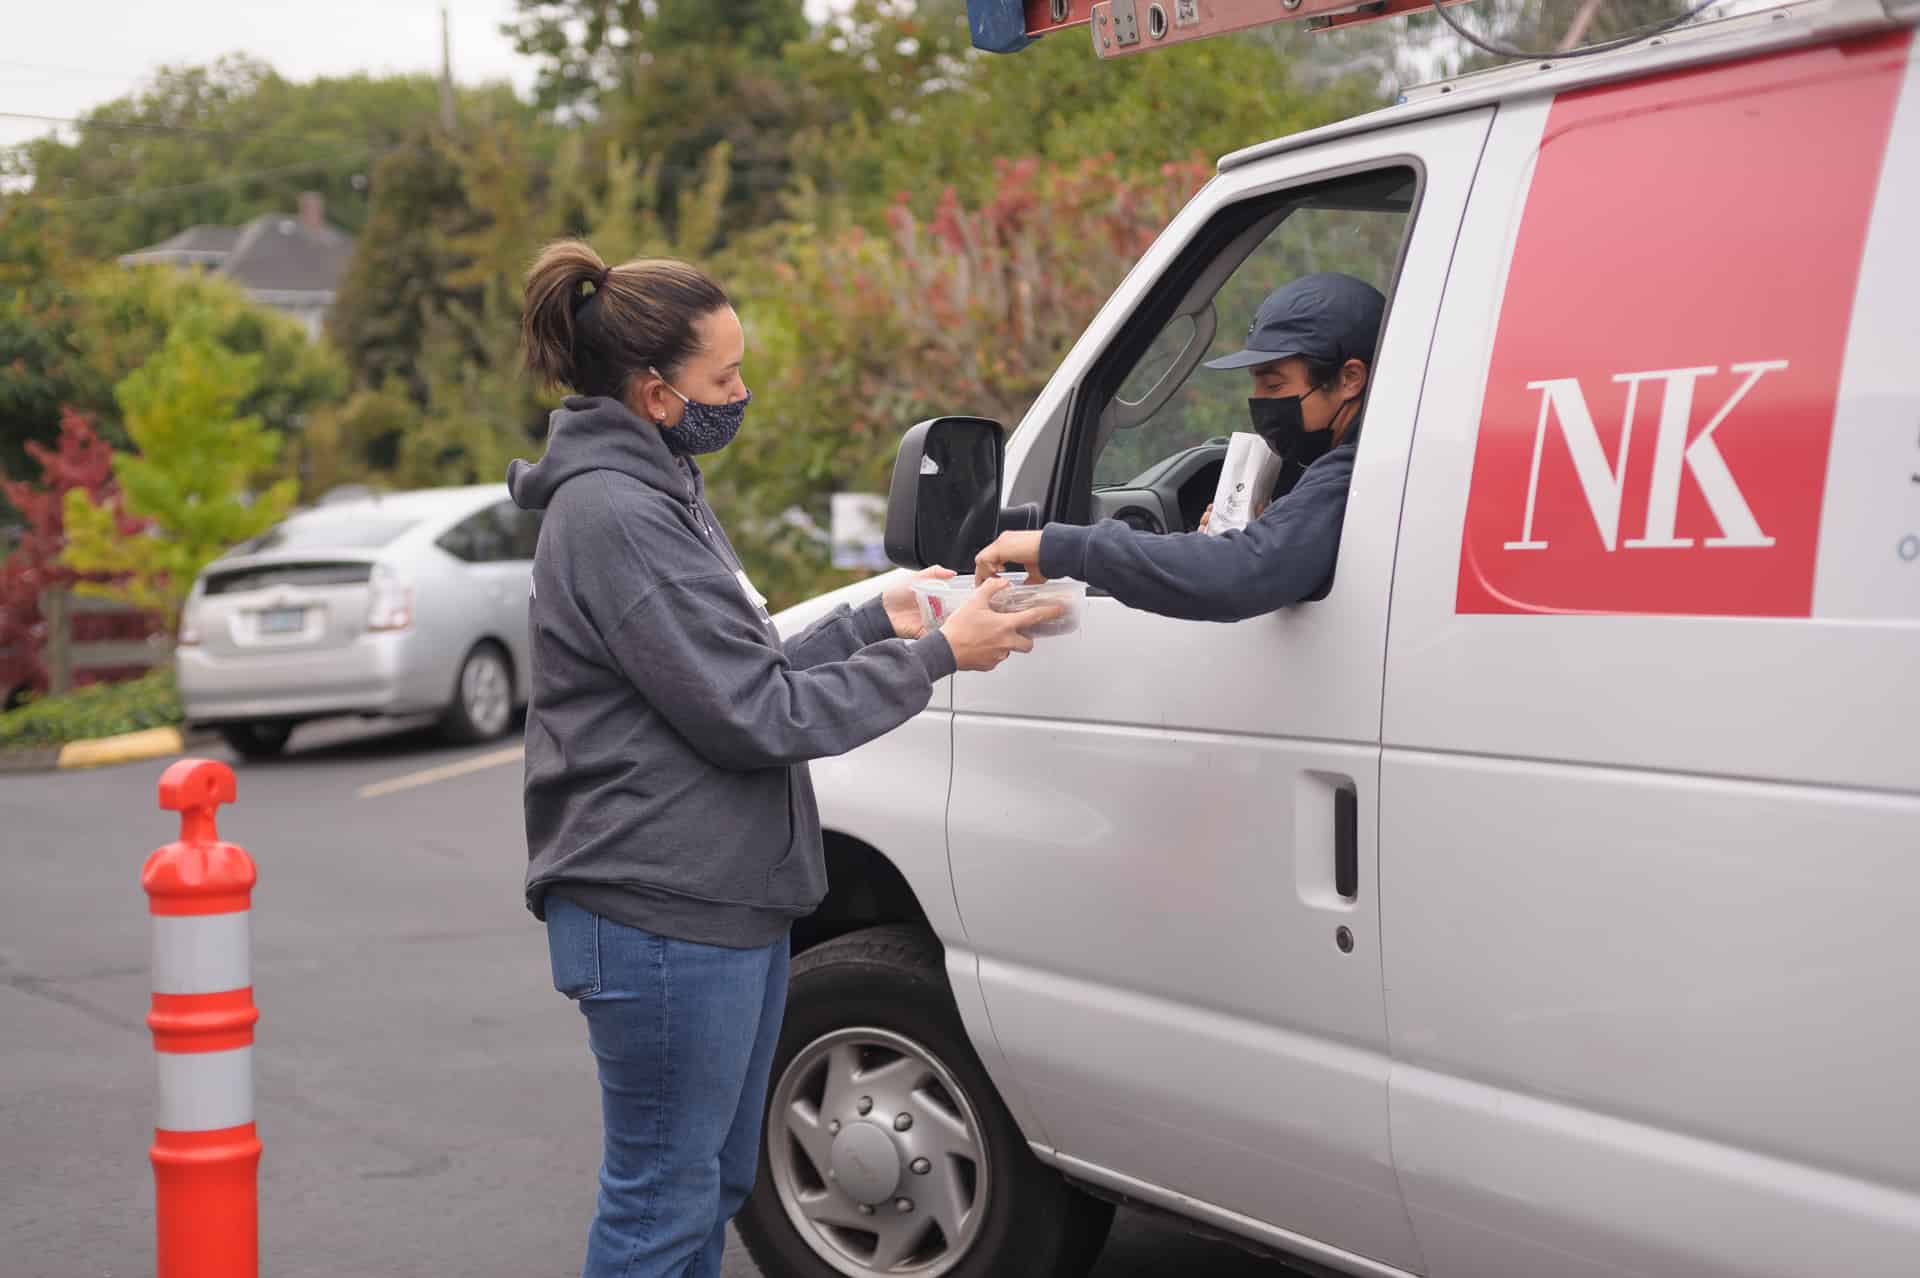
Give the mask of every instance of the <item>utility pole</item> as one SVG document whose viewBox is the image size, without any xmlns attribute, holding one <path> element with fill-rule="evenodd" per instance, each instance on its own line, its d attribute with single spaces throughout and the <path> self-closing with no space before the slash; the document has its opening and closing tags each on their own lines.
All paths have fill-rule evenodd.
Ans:
<svg viewBox="0 0 1920 1278">
<path fill-rule="evenodd" d="M 1580 44 L 1600 7 L 1601 0 L 1584 0 L 1558 47 L 1561 52 L 1573 49 Z"/>
<path fill-rule="evenodd" d="M 456 126 L 455 103 L 451 66 L 450 17 L 447 5 L 443 3 L 441 8 L 442 42 L 442 62 L 440 80 L 440 112 L 442 129 L 449 134 L 453 133 Z"/>
</svg>

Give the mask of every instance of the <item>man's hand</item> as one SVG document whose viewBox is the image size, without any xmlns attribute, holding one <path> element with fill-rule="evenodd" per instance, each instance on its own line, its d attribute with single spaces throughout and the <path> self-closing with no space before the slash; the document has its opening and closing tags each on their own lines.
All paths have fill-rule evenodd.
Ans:
<svg viewBox="0 0 1920 1278">
<path fill-rule="evenodd" d="M 950 579 L 956 575 L 953 570 L 936 566 L 924 570 L 886 590 L 883 596 L 883 605 L 897 637 L 911 640 L 923 637 L 926 631 L 921 616 L 917 599 L 912 588 L 912 581 L 933 579 L 938 580 Z"/>
<path fill-rule="evenodd" d="M 1198 522 L 1196 531 L 1203 533 L 1208 532 L 1215 505 L 1209 503 Z M 1255 504 L 1253 515 L 1254 519 L 1259 520 L 1270 503 L 1262 501 Z"/>
<path fill-rule="evenodd" d="M 1002 534 L 977 557 L 975 568 L 976 581 L 982 585 L 1005 570 L 1008 563 L 1019 563 L 1026 568 L 1028 584 L 1040 584 L 1046 580 L 1039 570 L 1042 533 L 1038 531 L 1014 531 Z"/>
<path fill-rule="evenodd" d="M 991 599 L 1012 584 L 1004 579 L 987 580 L 963 606 L 946 619 L 941 632 L 953 649 L 958 669 L 965 671 L 988 671 L 994 669 L 1013 652 L 1031 652 L 1035 641 L 1025 633 L 1028 629 L 1066 615 L 1066 608 L 1060 604 L 1045 604 L 1016 612 L 1000 613 L 991 610 Z"/>
</svg>

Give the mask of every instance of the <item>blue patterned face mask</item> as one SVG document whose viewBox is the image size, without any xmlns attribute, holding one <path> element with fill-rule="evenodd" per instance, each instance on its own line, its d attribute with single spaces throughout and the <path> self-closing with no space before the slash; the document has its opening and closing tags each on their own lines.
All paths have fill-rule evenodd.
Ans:
<svg viewBox="0 0 1920 1278">
<path fill-rule="evenodd" d="M 669 390 L 683 401 L 685 408 L 682 419 L 676 426 L 663 429 L 663 438 L 671 450 L 682 455 L 703 455 L 719 451 L 733 441 L 743 424 L 745 412 L 752 399 L 751 392 L 742 400 L 720 405 L 712 405 L 692 400 L 667 383 Z M 650 369 L 655 375 L 664 377 L 655 369 Z"/>
</svg>

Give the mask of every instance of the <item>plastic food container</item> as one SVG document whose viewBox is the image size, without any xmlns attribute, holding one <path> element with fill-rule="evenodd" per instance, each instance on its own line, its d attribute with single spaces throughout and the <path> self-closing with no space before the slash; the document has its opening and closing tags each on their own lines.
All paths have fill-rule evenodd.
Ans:
<svg viewBox="0 0 1920 1278">
<path fill-rule="evenodd" d="M 1086 592 L 1086 584 L 1075 581 L 1053 581 L 1031 586 L 1025 584 L 1026 573 L 1007 573 L 1003 578 L 1012 584 L 995 595 L 992 606 L 996 612 L 1018 612 L 1043 604 L 1061 603 L 1067 607 L 1066 615 L 1032 628 L 1026 632 L 1032 637 L 1053 637 L 1075 633 L 1080 627 Z M 958 576 L 947 580 L 915 580 L 912 585 L 924 624 L 931 630 L 937 630 L 952 612 L 964 605 L 976 589 L 975 577 Z"/>
<path fill-rule="evenodd" d="M 1066 580 L 1051 580 L 1039 585 L 1014 584 L 992 597 L 990 606 L 994 611 L 1003 613 L 1018 612 L 1044 605 L 1062 604 L 1067 611 L 1060 617 L 1029 628 L 1025 633 L 1033 638 L 1049 638 L 1071 634 L 1080 630 L 1087 588 L 1084 582 Z"/>
<path fill-rule="evenodd" d="M 930 630 L 938 630 L 949 615 L 963 605 L 976 588 L 975 578 L 969 574 L 943 580 L 925 579 L 912 581 L 912 588 L 919 606 L 923 624 Z M 1010 574 L 1019 578 L 1024 580 L 1024 574 Z"/>
</svg>

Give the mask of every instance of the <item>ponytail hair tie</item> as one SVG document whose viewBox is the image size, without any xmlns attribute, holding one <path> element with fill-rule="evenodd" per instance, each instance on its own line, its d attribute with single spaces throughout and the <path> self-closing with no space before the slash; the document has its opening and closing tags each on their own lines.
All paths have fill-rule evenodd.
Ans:
<svg viewBox="0 0 1920 1278">
<path fill-rule="evenodd" d="M 571 312 L 576 315 L 589 303 L 596 298 L 605 287 L 612 273 L 612 267 L 602 267 L 595 276 L 584 282 L 592 285 L 592 291 L 576 291 L 571 304 Z"/>
</svg>

